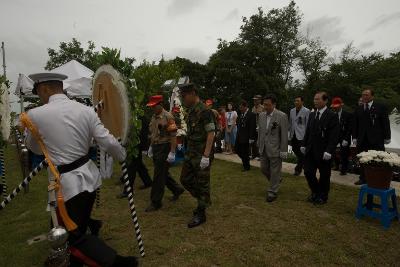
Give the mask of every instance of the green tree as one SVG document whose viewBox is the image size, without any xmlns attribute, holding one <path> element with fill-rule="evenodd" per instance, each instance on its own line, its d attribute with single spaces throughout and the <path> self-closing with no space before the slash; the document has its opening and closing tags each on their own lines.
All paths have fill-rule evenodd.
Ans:
<svg viewBox="0 0 400 267">
<path fill-rule="evenodd" d="M 273 74 L 276 84 L 280 89 L 284 89 L 291 77 L 292 68 L 296 57 L 297 48 L 301 44 L 301 40 L 299 37 L 299 27 L 301 23 L 302 16 L 294 1 L 292 1 L 285 7 L 271 9 L 266 15 L 261 7 L 258 9 L 258 13 L 248 18 L 244 17 L 243 20 L 244 23 L 241 27 L 241 32 L 239 35 L 239 40 L 243 43 L 252 43 L 262 47 L 270 47 L 274 56 L 274 60 L 269 63 L 273 63 Z"/>
<path fill-rule="evenodd" d="M 374 53 L 367 55 L 362 55 L 350 42 L 342 51 L 337 61 L 333 62 L 329 64 L 329 69 L 322 74 L 320 84 L 320 88 L 326 89 L 331 96 L 341 96 L 350 111 L 356 106 L 364 85 L 369 85 L 374 88 L 376 100 L 386 105 L 390 110 L 395 107 L 399 108 L 400 98 L 400 61 L 398 53 L 393 53 L 386 57 L 379 53 Z M 316 90 L 316 88 L 309 90 Z"/>
<path fill-rule="evenodd" d="M 191 82 L 195 83 L 197 85 L 201 88 L 200 95 L 203 99 L 212 98 L 214 97 L 214 92 L 209 86 L 209 82 L 211 79 L 209 69 L 207 65 L 201 64 L 197 62 L 192 62 L 191 60 L 184 58 L 177 57 L 171 61 L 179 66 L 181 76 L 188 76 Z"/>
<path fill-rule="evenodd" d="M 59 46 L 58 50 L 50 48 L 47 49 L 48 51 L 49 60 L 47 62 L 45 68 L 46 70 L 50 70 L 58 67 L 72 60 L 76 60 L 87 67 L 92 70 L 96 70 L 98 66 L 97 61 L 97 57 L 99 53 L 95 51 L 95 45 L 92 41 L 88 41 L 87 48 L 82 48 L 81 43 L 77 39 L 73 38 L 70 42 L 61 42 Z"/>
<path fill-rule="evenodd" d="M 328 53 L 327 48 L 323 46 L 321 39 L 311 39 L 307 37 L 303 40 L 303 45 L 298 49 L 297 54 L 298 61 L 297 65 L 299 69 L 304 77 L 305 88 L 313 88 L 318 81 L 320 81 L 321 77 L 323 74 L 323 68 L 327 66 L 328 63 L 327 58 Z"/>
<path fill-rule="evenodd" d="M 169 95 L 170 91 L 165 91 L 162 87 L 165 81 L 172 79 L 177 80 L 180 76 L 180 72 L 181 68 L 180 65 L 173 61 L 166 61 L 162 58 L 159 63 L 153 62 L 149 62 L 145 60 L 137 67 L 133 75 L 136 81 L 138 88 L 145 93 L 145 101 L 152 95 L 157 94 L 163 94 L 166 100 Z"/>
<path fill-rule="evenodd" d="M 210 73 L 209 78 L 210 86 L 214 92 L 216 98 L 225 98 L 229 100 L 237 101 L 241 99 L 251 100 L 254 94 L 260 94 L 273 93 L 278 97 L 281 108 L 286 109 L 288 98 L 291 92 L 288 92 L 289 85 L 293 83 L 292 72 L 297 55 L 297 50 L 302 41 L 299 37 L 298 30 L 302 16 L 294 1 L 292 1 L 285 7 L 271 10 L 265 13 L 263 9 L 259 8 L 257 13 L 247 18 L 243 18 L 243 23 L 240 34 L 236 40 L 229 42 L 221 40 L 216 51 L 210 58 L 208 65 Z"/>
</svg>

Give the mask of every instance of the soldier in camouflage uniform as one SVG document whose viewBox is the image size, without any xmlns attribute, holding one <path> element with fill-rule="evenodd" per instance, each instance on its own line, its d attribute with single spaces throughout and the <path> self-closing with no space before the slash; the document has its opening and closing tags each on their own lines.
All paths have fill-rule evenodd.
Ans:
<svg viewBox="0 0 400 267">
<path fill-rule="evenodd" d="M 188 224 L 189 229 L 200 225 L 206 221 L 205 209 L 211 204 L 210 195 L 210 168 L 213 157 L 213 147 L 216 127 L 213 113 L 200 101 L 195 84 L 187 84 L 180 87 L 181 96 L 184 104 L 188 109 L 188 113 L 186 118 L 187 128 L 187 150 L 185 154 L 185 158 L 181 174 L 181 183 L 197 200 L 198 206 L 193 213 L 193 217 Z"/>
<path fill-rule="evenodd" d="M 151 144 L 148 153 L 149 157 L 153 157 L 154 169 L 154 175 L 151 193 L 151 203 L 145 212 L 149 212 L 161 209 L 165 185 L 174 194 L 171 200 L 176 201 L 185 190 L 170 176 L 169 169 L 170 165 L 175 161 L 176 139 L 176 135 L 177 129 L 174 118 L 171 114 L 164 109 L 162 105 L 163 98 L 161 95 L 151 96 L 148 106 L 153 108 L 154 114 L 149 125 Z"/>
</svg>

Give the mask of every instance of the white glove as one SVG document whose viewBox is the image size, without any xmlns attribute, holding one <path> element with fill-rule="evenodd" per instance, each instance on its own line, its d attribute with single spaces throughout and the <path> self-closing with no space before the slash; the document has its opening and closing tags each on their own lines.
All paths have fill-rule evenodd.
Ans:
<svg viewBox="0 0 400 267">
<path fill-rule="evenodd" d="M 175 160 L 175 153 L 173 152 L 169 152 L 168 156 L 166 161 L 169 163 L 173 163 Z"/>
<path fill-rule="evenodd" d="M 249 144 L 253 144 L 254 142 L 254 140 L 250 139 L 249 142 Z"/>
<path fill-rule="evenodd" d="M 347 142 L 349 141 L 343 140 L 342 142 L 342 146 L 345 147 L 347 147 L 349 143 Z"/>
<path fill-rule="evenodd" d="M 357 139 L 353 139 L 353 141 L 352 141 L 354 146 L 357 146 Z"/>
<path fill-rule="evenodd" d="M 153 156 L 152 146 L 150 146 L 148 150 L 147 154 L 149 158 L 152 158 Z"/>
<path fill-rule="evenodd" d="M 391 139 L 385 139 L 384 142 L 385 145 L 387 145 L 391 143 Z"/>
<path fill-rule="evenodd" d="M 301 153 L 305 155 L 306 152 L 306 148 L 304 147 L 300 147 L 300 149 Z"/>
<path fill-rule="evenodd" d="M 177 146 L 177 150 L 182 150 L 183 148 L 183 144 L 178 144 Z"/>
<path fill-rule="evenodd" d="M 287 159 L 288 155 L 288 152 L 280 152 L 280 158 L 283 159 Z"/>
<path fill-rule="evenodd" d="M 200 162 L 200 166 L 201 170 L 203 170 L 209 166 L 210 164 L 210 159 L 204 156 L 203 156 Z"/>
<path fill-rule="evenodd" d="M 331 159 L 332 157 L 332 155 L 330 153 L 324 152 L 323 156 L 323 160 L 327 161 Z"/>
<path fill-rule="evenodd" d="M 125 160 L 127 156 L 126 150 L 123 146 L 121 152 L 118 156 L 118 161 L 121 162 L 125 161 Z"/>
</svg>

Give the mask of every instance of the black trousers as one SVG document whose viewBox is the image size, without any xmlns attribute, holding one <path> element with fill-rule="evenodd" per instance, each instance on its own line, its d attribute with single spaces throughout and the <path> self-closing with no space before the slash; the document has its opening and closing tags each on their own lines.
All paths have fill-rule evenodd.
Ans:
<svg viewBox="0 0 400 267">
<path fill-rule="evenodd" d="M 136 173 L 138 173 L 142 181 L 145 186 L 151 186 L 152 184 L 152 180 L 148 172 L 148 170 L 143 161 L 143 159 L 141 151 L 140 150 L 138 156 L 129 161 L 127 165 L 128 174 L 131 185 L 132 186 L 133 186 L 136 178 Z"/>
<path fill-rule="evenodd" d="M 95 191 L 90 193 L 86 191 L 77 195 L 65 202 L 65 205 L 69 216 L 78 226 L 77 230 L 70 232 L 68 240 L 72 253 L 70 259 L 70 266 L 74 267 L 77 266 L 83 266 L 84 262 L 86 265 L 89 259 L 101 266 L 112 266 L 115 260 L 117 253 L 96 236 L 86 234 L 87 229 L 96 195 Z"/>
<path fill-rule="evenodd" d="M 165 189 L 165 185 L 174 195 L 177 195 L 184 191 L 183 187 L 176 182 L 171 176 L 169 172 L 170 164 L 166 161 L 170 150 L 170 143 L 152 145 L 153 156 L 154 170 L 154 174 L 152 187 L 151 194 L 151 200 L 153 205 L 157 206 L 161 205 Z"/>
<path fill-rule="evenodd" d="M 311 189 L 312 193 L 317 195 L 324 200 L 328 200 L 328 196 L 330 188 L 331 166 L 331 160 L 327 161 L 323 160 L 321 155 L 320 159 L 315 159 L 317 158 L 313 155 L 311 150 L 305 157 L 304 166 L 304 172 L 310 189 Z M 320 179 L 318 180 L 316 176 L 317 169 L 320 173 Z"/>
<path fill-rule="evenodd" d="M 301 172 L 303 170 L 304 164 L 304 155 L 300 150 L 301 145 L 302 147 L 302 141 L 297 139 L 295 133 L 291 141 L 291 143 L 292 149 L 297 158 L 297 164 L 295 168 L 296 173 L 297 172 Z"/>
<path fill-rule="evenodd" d="M 215 144 L 216 150 L 215 148 L 215 153 L 222 153 L 223 149 L 222 151 L 222 141 L 224 138 L 225 134 L 225 130 L 221 130 L 223 131 L 219 131 L 216 136 L 215 140 Z"/>
<path fill-rule="evenodd" d="M 366 138 L 361 143 L 357 143 L 357 153 L 365 152 L 366 151 L 370 150 L 385 151 L 385 149 L 384 145 L 376 145 L 370 144 Z M 364 171 L 365 170 L 361 169 L 359 178 L 360 180 L 361 181 L 365 183 L 366 182 L 365 177 Z"/>
<path fill-rule="evenodd" d="M 249 170 L 250 168 L 250 162 L 249 147 L 250 147 L 249 143 L 241 143 L 237 142 L 235 148 L 236 152 L 240 158 L 241 158 L 243 167 L 245 170 Z"/>
<path fill-rule="evenodd" d="M 338 168 L 340 164 L 340 171 L 343 172 L 347 172 L 348 170 L 349 161 L 350 149 L 350 145 L 346 146 L 345 147 L 341 145 L 340 148 L 340 157 L 338 161 L 337 159 L 335 163 Z M 336 157 L 335 158 L 336 160 Z"/>
<path fill-rule="evenodd" d="M 258 133 L 256 133 L 255 139 L 253 143 L 250 146 L 251 151 L 250 155 L 251 153 L 251 158 L 253 158 L 253 159 L 257 157 L 260 157 L 259 150 L 258 146 L 257 145 Z"/>
</svg>

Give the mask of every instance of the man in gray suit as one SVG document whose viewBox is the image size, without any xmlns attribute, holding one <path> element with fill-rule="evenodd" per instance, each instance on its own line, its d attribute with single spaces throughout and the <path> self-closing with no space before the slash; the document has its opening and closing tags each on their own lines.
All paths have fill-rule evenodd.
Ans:
<svg viewBox="0 0 400 267">
<path fill-rule="evenodd" d="M 303 170 L 304 160 L 304 155 L 301 153 L 300 148 L 302 144 L 306 130 L 308 120 L 310 112 L 311 111 L 304 106 L 304 100 L 302 96 L 296 97 L 294 103 L 296 108 L 291 109 L 290 113 L 289 122 L 289 139 L 291 142 L 292 149 L 297 158 L 297 164 L 295 168 L 294 175 L 299 176 Z"/>
<path fill-rule="evenodd" d="M 264 107 L 266 112 L 262 112 L 259 116 L 258 146 L 260 151 L 261 170 L 270 182 L 270 186 L 267 193 L 267 202 L 272 202 L 276 200 L 281 180 L 282 159 L 287 158 L 288 144 L 288 119 L 286 114 L 275 108 L 276 104 L 276 97 L 272 96 L 266 96 L 263 101 Z"/>
</svg>

